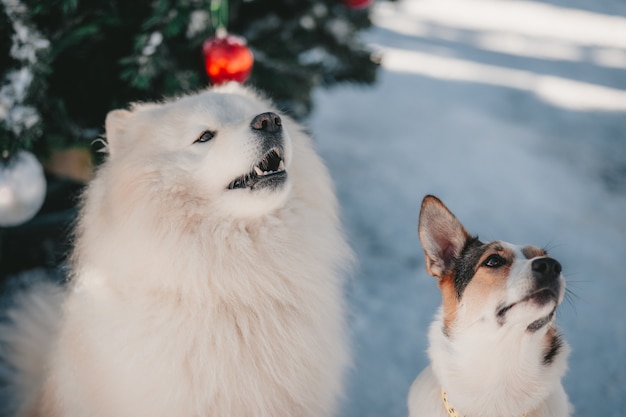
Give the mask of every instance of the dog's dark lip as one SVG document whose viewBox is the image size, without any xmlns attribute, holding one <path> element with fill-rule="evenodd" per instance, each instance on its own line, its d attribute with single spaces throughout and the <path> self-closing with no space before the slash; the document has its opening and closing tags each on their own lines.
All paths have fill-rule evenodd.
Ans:
<svg viewBox="0 0 626 417">
<path fill-rule="evenodd" d="M 532 333 L 540 329 L 550 322 L 554 316 L 554 315 L 556 311 L 556 305 L 549 314 L 537 320 L 536 320 L 529 325 L 527 326 L 527 330 Z"/>
<path fill-rule="evenodd" d="M 247 188 L 256 189 L 266 186 L 277 186 L 283 183 L 287 177 L 282 149 L 275 147 L 264 154 L 250 172 L 239 177 L 229 183 L 227 190 L 243 189 Z"/>
<path fill-rule="evenodd" d="M 545 305 L 551 300 L 558 301 L 558 295 L 553 289 L 549 288 L 542 288 L 537 290 L 520 300 L 510 304 L 501 306 L 497 310 L 496 315 L 498 319 L 503 319 L 506 314 L 510 309 L 519 304 L 530 301 L 535 303 L 539 305 Z"/>
<path fill-rule="evenodd" d="M 558 295 L 553 288 L 543 288 L 536 291 L 531 294 L 523 299 L 522 302 L 528 301 L 532 301 L 540 305 L 543 305 L 547 303 L 552 300 L 558 300 Z"/>
</svg>

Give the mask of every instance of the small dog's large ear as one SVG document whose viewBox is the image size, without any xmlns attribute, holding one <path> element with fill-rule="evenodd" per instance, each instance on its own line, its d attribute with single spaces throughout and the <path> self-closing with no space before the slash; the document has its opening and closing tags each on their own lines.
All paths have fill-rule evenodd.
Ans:
<svg viewBox="0 0 626 417">
<path fill-rule="evenodd" d="M 131 111 L 120 109 L 118 110 L 113 110 L 108 113 L 106 117 L 105 124 L 106 134 L 107 150 L 110 156 L 114 156 L 122 146 L 123 143 L 127 125 L 129 120 L 133 114 Z"/>
<path fill-rule="evenodd" d="M 461 223 L 437 197 L 431 195 L 427 195 L 422 202 L 419 219 L 418 234 L 425 253 L 427 271 L 432 275 L 438 277 L 442 277 L 452 266 L 454 262 L 460 255 L 462 250 L 470 236 Z"/>
</svg>

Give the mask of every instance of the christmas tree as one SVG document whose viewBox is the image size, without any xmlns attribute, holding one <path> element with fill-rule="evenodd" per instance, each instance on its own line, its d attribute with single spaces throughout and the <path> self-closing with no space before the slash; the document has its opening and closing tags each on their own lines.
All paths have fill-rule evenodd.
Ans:
<svg viewBox="0 0 626 417">
<path fill-rule="evenodd" d="M 0 226 L 21 226 L 0 228 L 0 256 L 5 269 L 7 257 L 25 256 L 18 243 L 27 234 L 29 241 L 41 242 L 47 232 L 56 243 L 75 213 L 75 194 L 83 184 L 57 180 L 55 168 L 79 161 L 78 177 L 84 182 L 91 171 L 91 157 L 97 154 L 94 142 L 102 133 L 106 113 L 134 101 L 156 100 L 200 89 L 209 84 L 222 81 L 207 74 L 211 40 L 243 42 L 254 58 L 247 82 L 271 97 L 279 106 L 296 118 L 304 118 L 311 109 L 311 94 L 314 88 L 346 82 L 374 83 L 378 65 L 376 57 L 359 41 L 358 32 L 370 26 L 368 0 L 52 0 L 44 2 L 32 0 L 0 0 L 0 102 Z M 27 205 L 13 207 L 14 213 L 7 214 L 1 206 L 24 190 L 32 193 Z M 37 178 L 45 176 L 37 161 L 46 165 L 47 198 L 35 199 Z M 18 185 L 14 171 L 24 169 L 19 180 L 32 186 Z M 74 152 L 70 159 L 64 159 L 68 152 Z M 26 151 L 38 159 L 24 156 Z M 34 219 L 27 221 L 36 212 L 40 213 Z M 54 254 L 51 264 L 59 259 Z M 8 220 L 3 223 L 3 211 Z"/>
</svg>

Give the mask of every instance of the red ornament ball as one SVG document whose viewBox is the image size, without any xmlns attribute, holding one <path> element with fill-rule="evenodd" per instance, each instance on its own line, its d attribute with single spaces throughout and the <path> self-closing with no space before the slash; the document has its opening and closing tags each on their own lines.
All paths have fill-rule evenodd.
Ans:
<svg viewBox="0 0 626 417">
<path fill-rule="evenodd" d="M 204 42 L 202 51 L 204 57 L 206 73 L 210 78 L 213 84 L 219 84 L 231 81 L 242 83 L 248 79 L 253 65 L 253 54 L 247 46 L 244 38 L 224 33 L 218 33 L 217 36 L 208 39 Z"/>
<path fill-rule="evenodd" d="M 353 9 L 360 9 L 368 7 L 371 4 L 372 0 L 342 0 L 342 3 L 347 7 Z"/>
</svg>

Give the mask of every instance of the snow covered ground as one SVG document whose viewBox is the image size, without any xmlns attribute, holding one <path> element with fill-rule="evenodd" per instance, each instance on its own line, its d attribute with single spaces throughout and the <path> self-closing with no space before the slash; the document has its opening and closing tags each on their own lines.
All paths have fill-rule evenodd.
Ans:
<svg viewBox="0 0 626 417">
<path fill-rule="evenodd" d="M 625 417 L 626 405 L 626 3 L 607 0 L 500 1 L 496 0 L 401 0 L 396 3 L 381 2 L 374 6 L 374 27 L 364 39 L 382 53 L 383 66 L 378 83 L 372 88 L 349 86 L 316 92 L 316 109 L 308 123 L 336 181 L 347 232 L 360 261 L 349 286 L 355 359 L 342 417 L 406 417 L 406 392 L 418 372 L 426 365 L 426 329 L 440 301 L 434 278 L 426 274 L 416 230 L 420 199 L 429 192 L 438 195 L 470 230 L 485 240 L 497 239 L 546 246 L 563 265 L 573 300 L 564 303 L 556 320 L 573 349 L 565 385 L 578 416 Z"/>
</svg>

